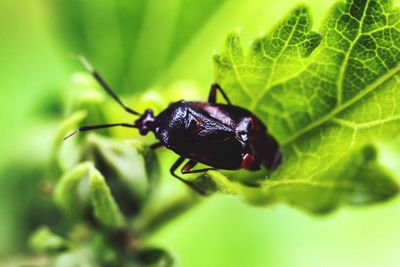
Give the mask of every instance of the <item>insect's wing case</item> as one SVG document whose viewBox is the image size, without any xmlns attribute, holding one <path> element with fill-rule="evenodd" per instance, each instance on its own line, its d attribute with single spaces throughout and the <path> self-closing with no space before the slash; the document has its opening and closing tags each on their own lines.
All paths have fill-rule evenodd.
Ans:
<svg viewBox="0 0 400 267">
<path fill-rule="evenodd" d="M 242 160 L 242 150 L 243 144 L 237 140 L 235 130 L 225 125 L 220 123 L 197 108 L 195 108 L 186 102 L 179 102 L 172 105 L 158 116 L 159 125 L 156 131 L 156 135 L 165 146 L 180 155 L 199 162 L 216 168 L 227 169 L 240 169 Z"/>
</svg>

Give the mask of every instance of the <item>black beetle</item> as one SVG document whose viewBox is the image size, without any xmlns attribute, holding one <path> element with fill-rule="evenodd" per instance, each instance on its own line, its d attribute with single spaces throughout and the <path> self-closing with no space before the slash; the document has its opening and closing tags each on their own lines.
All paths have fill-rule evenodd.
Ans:
<svg viewBox="0 0 400 267">
<path fill-rule="evenodd" d="M 133 124 L 125 123 L 107 124 L 81 127 L 63 139 L 65 140 L 78 132 L 118 126 L 137 128 L 142 136 L 152 131 L 159 142 L 151 146 L 152 150 L 164 146 L 181 156 L 170 168 L 171 174 L 200 193 L 205 193 L 196 187 L 194 183 L 186 180 L 175 174 L 176 169 L 187 159 L 188 160 L 181 170 L 182 174 L 197 173 L 218 169 L 235 170 L 243 168 L 251 171 L 258 170 L 263 166 L 270 170 L 274 169 L 281 163 L 281 155 L 277 141 L 267 133 L 265 125 L 252 113 L 246 109 L 232 105 L 228 97 L 218 84 L 212 84 L 207 102 L 194 102 L 182 100 L 171 104 L 166 109 L 155 117 L 151 108 L 141 114 L 131 109 L 124 104 L 84 57 L 80 56 L 80 61 L 112 98 L 116 101 L 129 113 L 140 116 Z M 221 93 L 227 104 L 216 104 L 217 90 Z M 198 162 L 210 166 L 207 168 L 191 170 Z"/>
</svg>

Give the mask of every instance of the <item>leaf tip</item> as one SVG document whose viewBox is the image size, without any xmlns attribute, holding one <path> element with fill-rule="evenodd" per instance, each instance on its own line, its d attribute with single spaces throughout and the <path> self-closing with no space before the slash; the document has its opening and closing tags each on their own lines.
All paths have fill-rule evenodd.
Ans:
<svg viewBox="0 0 400 267">
<path fill-rule="evenodd" d="M 241 32 L 240 28 L 237 28 L 228 33 L 228 34 L 225 41 L 226 42 L 226 46 L 229 46 L 233 44 L 237 44 L 240 40 L 240 36 Z"/>
<path fill-rule="evenodd" d="M 309 14 L 309 8 L 306 2 L 300 2 L 293 10 L 294 13 L 299 14 Z"/>
</svg>

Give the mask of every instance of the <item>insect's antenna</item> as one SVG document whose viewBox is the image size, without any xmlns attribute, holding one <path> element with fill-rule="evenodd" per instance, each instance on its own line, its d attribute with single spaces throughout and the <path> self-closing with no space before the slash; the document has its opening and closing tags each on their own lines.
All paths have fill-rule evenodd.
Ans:
<svg viewBox="0 0 400 267">
<path fill-rule="evenodd" d="M 141 114 L 137 112 L 126 106 L 120 99 L 112 90 L 111 88 L 97 72 L 86 58 L 82 55 L 78 55 L 77 57 L 78 59 L 81 63 L 93 76 L 96 80 L 102 87 L 115 101 L 119 103 L 121 107 L 122 107 L 129 113 L 136 115 L 140 115 Z"/>
<path fill-rule="evenodd" d="M 89 126 L 85 126 L 81 127 L 73 132 L 66 136 L 63 140 L 66 140 L 78 133 L 80 132 L 93 130 L 105 128 L 109 128 L 119 126 L 133 128 L 137 128 L 137 126 L 133 124 L 123 123 L 117 123 L 113 124 L 106 124 Z"/>
</svg>

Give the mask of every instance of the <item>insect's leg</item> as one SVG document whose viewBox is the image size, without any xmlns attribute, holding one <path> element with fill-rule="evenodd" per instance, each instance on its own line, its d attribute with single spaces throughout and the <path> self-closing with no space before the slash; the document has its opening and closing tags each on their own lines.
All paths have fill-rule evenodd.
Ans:
<svg viewBox="0 0 400 267">
<path fill-rule="evenodd" d="M 163 147 L 163 144 L 160 142 L 156 143 L 155 143 L 151 145 L 150 144 L 150 148 L 153 150 Z"/>
<path fill-rule="evenodd" d="M 139 113 L 126 106 L 120 99 L 113 91 L 111 88 L 98 73 L 84 56 L 80 55 L 79 54 L 78 58 L 81 63 L 92 75 L 96 80 L 102 87 L 115 101 L 119 103 L 122 108 L 123 108 L 129 113 L 136 115 L 140 115 Z"/>
<path fill-rule="evenodd" d="M 280 151 L 278 150 L 276 153 L 272 164 L 271 167 L 272 170 L 277 168 L 277 166 L 279 166 L 281 164 L 282 160 L 282 155 Z"/>
<path fill-rule="evenodd" d="M 179 157 L 171 167 L 170 170 L 171 175 L 178 179 L 184 183 L 197 192 L 202 195 L 207 195 L 205 194 L 207 193 L 200 189 L 191 182 L 186 180 L 175 174 L 175 172 L 178 168 L 184 161 L 186 159 L 183 157 Z M 187 165 L 186 163 L 185 166 Z"/>
<path fill-rule="evenodd" d="M 182 168 L 181 170 L 182 174 L 186 174 L 199 173 L 205 172 L 211 170 L 217 170 L 214 168 L 207 168 L 192 170 L 198 162 L 193 160 L 189 160 Z"/>
<path fill-rule="evenodd" d="M 229 106 L 230 104 L 231 106 L 231 102 L 226 94 L 220 86 L 219 84 L 215 83 L 214 82 L 211 86 L 208 99 L 208 102 L 212 103 L 216 103 L 217 95 L 217 90 L 219 90 L 222 95 Z"/>
<path fill-rule="evenodd" d="M 137 128 L 137 126 L 132 124 L 122 123 L 117 123 L 115 124 L 105 124 L 89 126 L 85 126 L 81 127 L 77 130 L 76 130 L 64 138 L 64 140 L 65 140 L 71 137 L 79 132 L 88 131 L 97 129 L 108 128 L 119 126 L 131 128 Z"/>
</svg>

